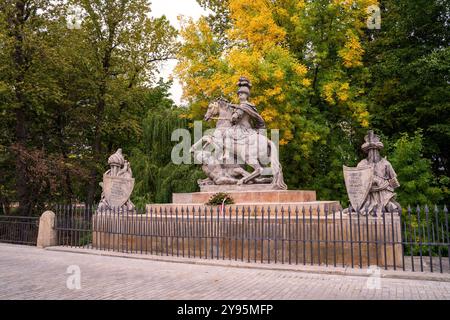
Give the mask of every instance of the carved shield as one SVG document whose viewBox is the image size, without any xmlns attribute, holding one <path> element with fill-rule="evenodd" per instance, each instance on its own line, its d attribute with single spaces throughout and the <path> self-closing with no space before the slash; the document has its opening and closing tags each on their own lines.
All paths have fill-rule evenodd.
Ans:
<svg viewBox="0 0 450 320">
<path fill-rule="evenodd" d="M 113 176 L 103 175 L 103 190 L 105 197 L 107 201 L 111 207 L 120 207 L 124 205 L 130 197 L 134 187 L 135 178 L 126 178 Z"/>
<path fill-rule="evenodd" d="M 364 166 L 356 168 L 343 166 L 343 172 L 348 196 L 353 209 L 356 210 L 360 210 L 363 203 L 367 197 L 372 185 L 374 174 L 374 170 L 372 166 Z"/>
</svg>

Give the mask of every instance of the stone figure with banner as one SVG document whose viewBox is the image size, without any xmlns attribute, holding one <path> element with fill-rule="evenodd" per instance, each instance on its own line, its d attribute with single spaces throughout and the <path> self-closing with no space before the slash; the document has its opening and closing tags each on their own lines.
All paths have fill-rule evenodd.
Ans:
<svg viewBox="0 0 450 320">
<path fill-rule="evenodd" d="M 240 77 L 238 84 L 238 90 L 239 104 L 233 104 L 222 98 L 217 99 L 210 103 L 204 118 L 205 121 L 218 120 L 213 134 L 204 136 L 191 147 L 195 159 L 200 161 L 207 178 L 199 181 L 201 191 L 219 191 L 218 186 L 234 186 L 229 188 L 244 190 L 254 189 L 263 190 L 283 190 L 287 188 L 283 178 L 282 168 L 279 159 L 278 147 L 260 130 L 265 129 L 264 120 L 259 114 L 255 106 L 249 102 L 251 83 L 246 77 Z M 248 173 L 246 166 L 250 167 L 254 170 Z M 196 150 L 201 145 L 201 151 Z"/>
<path fill-rule="evenodd" d="M 395 172 L 389 161 L 381 156 L 379 151 L 384 147 L 378 136 L 372 131 L 369 131 L 365 138 L 365 142 L 362 146 L 362 150 L 367 154 L 367 158 L 359 162 L 356 168 L 350 168 L 343 165 L 343 170 L 346 188 L 351 205 L 352 212 L 357 211 L 363 214 L 367 212 L 372 215 L 377 216 L 383 212 L 401 212 L 401 206 L 395 199 L 396 195 L 393 190 L 400 186 Z"/>
<path fill-rule="evenodd" d="M 114 154 L 109 157 L 108 162 L 110 169 L 103 174 L 103 182 L 100 184 L 103 190 L 100 203 L 99 203 L 97 211 L 113 210 L 117 210 L 117 212 L 121 212 L 134 209 L 135 207 L 130 199 L 134 186 L 134 180 L 129 162 L 125 160 L 122 154 L 122 149 L 118 149 Z"/>
</svg>

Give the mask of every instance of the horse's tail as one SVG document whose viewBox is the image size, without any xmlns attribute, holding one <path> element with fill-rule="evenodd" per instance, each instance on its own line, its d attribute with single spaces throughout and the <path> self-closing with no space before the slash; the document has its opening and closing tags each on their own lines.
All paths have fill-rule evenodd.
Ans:
<svg viewBox="0 0 450 320">
<path fill-rule="evenodd" d="M 288 189 L 286 184 L 285 184 L 283 176 L 282 167 L 279 161 L 279 155 L 278 150 L 275 144 L 270 140 L 268 140 L 270 145 L 270 149 L 271 157 L 270 155 L 271 162 L 271 166 L 273 177 L 272 185 L 277 189 L 284 190 Z"/>
</svg>

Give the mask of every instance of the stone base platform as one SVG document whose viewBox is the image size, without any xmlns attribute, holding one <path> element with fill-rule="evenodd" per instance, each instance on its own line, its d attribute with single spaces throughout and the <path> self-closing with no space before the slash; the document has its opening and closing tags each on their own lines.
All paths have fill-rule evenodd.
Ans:
<svg viewBox="0 0 450 320">
<path fill-rule="evenodd" d="M 127 252 L 146 252 L 154 254 L 178 256 L 195 256 L 204 258 L 251 261 L 271 262 L 299 264 L 316 264 L 343 265 L 355 267 L 372 265 L 401 267 L 403 254 L 401 222 L 399 217 L 354 217 L 337 213 L 333 216 L 303 214 L 287 216 L 249 216 L 245 213 L 233 216 L 209 213 L 200 217 L 193 213 L 184 211 L 177 214 L 133 214 L 129 215 L 111 214 L 97 214 L 93 216 L 92 246 L 97 249 Z"/>
<path fill-rule="evenodd" d="M 242 185 L 201 185 L 200 187 L 200 191 L 203 192 L 215 192 L 213 193 L 222 192 L 235 192 L 241 191 L 239 192 L 246 191 L 279 191 L 279 189 L 274 189 L 274 185 L 270 184 L 244 184 Z"/>
<path fill-rule="evenodd" d="M 208 216 L 212 213 L 214 215 L 218 213 L 234 216 L 246 216 L 250 213 L 250 216 L 275 216 L 273 215 L 295 216 L 297 211 L 300 216 L 304 212 L 306 216 L 313 215 L 313 216 L 331 214 L 333 209 L 337 211 L 341 208 L 339 201 L 310 201 L 308 202 L 286 202 L 282 203 L 268 202 L 252 202 L 229 205 L 224 206 L 223 213 L 220 205 L 208 206 L 201 203 L 183 203 L 161 204 L 148 204 L 146 207 L 146 212 L 158 215 L 175 215 L 178 211 L 178 214 L 185 213 L 193 214 L 197 216 Z"/>
<path fill-rule="evenodd" d="M 225 192 L 232 197 L 234 204 L 225 206 L 223 213 L 220 205 L 207 206 L 206 203 L 216 192 L 173 193 L 172 196 L 172 203 L 168 204 L 148 204 L 146 207 L 147 211 L 156 214 L 167 214 L 169 215 L 188 211 L 192 214 L 199 215 L 209 215 L 213 212 L 220 212 L 231 216 L 242 215 L 243 210 L 246 215 L 250 211 L 252 216 L 257 216 L 282 215 L 286 216 L 290 215 L 300 214 L 304 211 L 306 215 L 310 214 L 315 215 L 320 215 L 331 214 L 333 209 L 337 211 L 341 208 L 339 201 L 316 201 L 316 192 L 311 190 L 255 190 L 249 189 L 253 185 L 245 186 L 229 186 Z M 247 187 L 245 191 L 236 190 L 235 187 Z"/>
<path fill-rule="evenodd" d="M 295 203 L 312 202 L 316 201 L 316 192 L 308 190 L 282 190 L 240 191 L 232 189 L 233 190 L 223 191 L 230 195 L 233 199 L 235 204 L 244 204 L 267 203 Z M 205 204 L 216 192 L 196 192 L 194 193 L 173 193 L 172 198 L 172 204 Z"/>
</svg>

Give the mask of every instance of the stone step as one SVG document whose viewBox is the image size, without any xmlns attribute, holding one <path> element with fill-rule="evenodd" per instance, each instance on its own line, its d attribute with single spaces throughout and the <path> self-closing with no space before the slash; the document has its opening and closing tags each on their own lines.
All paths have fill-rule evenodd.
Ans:
<svg viewBox="0 0 450 320">
<path fill-rule="evenodd" d="M 230 195 L 234 201 L 235 204 L 276 203 L 297 203 L 316 201 L 316 192 L 309 190 L 271 190 L 269 191 L 230 191 L 225 193 Z M 172 193 L 172 203 L 177 204 L 205 204 L 217 192 L 197 192 L 193 193 Z"/>
</svg>

